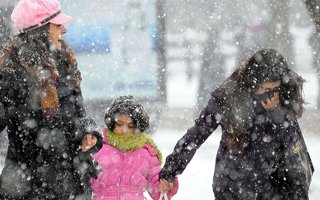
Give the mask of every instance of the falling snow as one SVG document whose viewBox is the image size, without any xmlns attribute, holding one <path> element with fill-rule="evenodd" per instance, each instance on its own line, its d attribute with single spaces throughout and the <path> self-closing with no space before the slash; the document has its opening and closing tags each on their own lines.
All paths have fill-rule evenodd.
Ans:
<svg viewBox="0 0 320 200">
<path fill-rule="evenodd" d="M 210 97 L 210 92 L 222 83 L 225 78 L 233 71 L 240 58 L 262 47 L 270 47 L 279 49 L 287 59 L 289 64 L 306 80 L 304 92 L 307 103 L 305 111 L 300 123 L 315 169 L 310 190 L 310 200 L 316 200 L 320 195 L 320 162 L 318 158 L 320 139 L 318 120 L 320 116 L 318 97 L 320 89 L 318 79 L 320 68 L 318 59 L 312 58 L 320 58 L 320 37 L 315 30 L 303 1 L 295 0 L 246 0 L 240 1 L 166 0 L 114 0 L 102 1 L 78 0 L 73 2 L 61 0 L 62 10 L 74 17 L 74 22 L 66 26 L 68 32 L 65 39 L 74 47 L 83 79 L 82 88 L 85 101 L 88 106 L 88 114 L 94 116 L 102 127 L 104 114 L 112 99 L 120 95 L 131 94 L 143 101 L 149 111 L 154 138 L 165 156 L 170 154 L 176 142 L 193 124 L 193 120 Z M 180 178 L 180 189 L 174 199 L 213 199 L 212 180 L 216 153 L 221 136 L 220 128 L 201 147 Z M 57 152 L 62 151 L 65 145 L 66 137 L 58 130 L 41 129 L 36 140 L 38 147 Z M 16 176 L 3 177 L 8 188 L 13 184 L 23 192 L 29 186 L 19 179 L 30 180 L 28 169 L 24 163 L 19 167 L 13 166 Z M 5 43 L 1 40 L 8 37 L 8 31 L 11 27 L 8 21 L 4 21 L 2 15 L 7 16 L 15 1 L 1 0 L 0 7 L 0 47 Z M 7 142 L 5 131 L 0 135 L 0 170 L 3 168 Z M 38 123 L 34 118 L 27 118 L 19 129 L 37 127 Z M 234 104 L 237 114 L 237 119 L 240 124 L 247 115 Z M 218 122 L 223 118 L 219 113 L 206 119 L 209 124 L 214 120 Z M 272 136 L 266 135 L 262 140 L 266 143 L 272 142 Z M 165 33 L 161 32 L 164 27 L 156 26 L 165 18 Z M 236 178 L 242 175 L 233 171 L 229 176 Z M 0 117 L 5 116 L 2 104 L 0 102 Z M 186 147 L 192 150 L 196 145 L 192 143 Z M 165 3 L 162 11 L 160 6 L 154 3 Z M 82 165 L 79 170 L 84 171 L 88 166 Z M 282 82 L 289 82 L 288 77 L 284 77 Z M 22 145 L 28 145 L 26 140 L 22 140 Z M 286 100 L 286 104 L 298 105 Z M 289 123 L 284 121 L 283 126 L 288 127 Z M 62 157 L 66 158 L 70 155 L 63 153 Z M 163 37 L 167 46 L 163 48 Z M 76 101 L 72 96 L 68 101 Z M 241 164 L 249 169 L 245 162 Z M 265 168 L 269 169 L 263 159 Z M 158 54 L 164 50 L 166 54 Z M 18 33 L 13 28 L 12 33 Z M 161 60 L 162 55 L 166 60 Z M 277 152 L 271 152 L 273 156 Z M 141 111 L 137 108 L 136 113 Z M 28 136 L 27 131 L 24 136 Z"/>
</svg>

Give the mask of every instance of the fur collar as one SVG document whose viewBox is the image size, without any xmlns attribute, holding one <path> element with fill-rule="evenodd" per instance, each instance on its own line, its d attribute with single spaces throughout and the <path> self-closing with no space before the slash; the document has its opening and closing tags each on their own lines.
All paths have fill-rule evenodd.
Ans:
<svg viewBox="0 0 320 200">
<path fill-rule="evenodd" d="M 162 154 L 153 140 L 147 134 L 143 133 L 129 135 L 125 135 L 112 132 L 108 129 L 107 128 L 105 132 L 107 139 L 108 143 L 112 146 L 123 152 L 131 152 L 141 148 L 145 146 L 143 145 L 148 145 L 152 147 L 157 153 L 158 160 L 160 161 L 160 164 L 162 164 Z"/>
</svg>

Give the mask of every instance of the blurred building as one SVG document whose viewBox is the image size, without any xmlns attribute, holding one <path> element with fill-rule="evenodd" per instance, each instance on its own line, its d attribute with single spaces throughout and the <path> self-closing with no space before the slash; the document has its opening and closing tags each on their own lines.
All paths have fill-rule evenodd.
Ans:
<svg viewBox="0 0 320 200">
<path fill-rule="evenodd" d="M 17 1 L 18 0 L 1 0 L 0 3 L 0 48 L 1 50 L 4 44 L 5 44 L 9 37 L 12 32 L 13 28 L 11 24 L 11 21 L 10 16 L 14 6 Z"/>
</svg>

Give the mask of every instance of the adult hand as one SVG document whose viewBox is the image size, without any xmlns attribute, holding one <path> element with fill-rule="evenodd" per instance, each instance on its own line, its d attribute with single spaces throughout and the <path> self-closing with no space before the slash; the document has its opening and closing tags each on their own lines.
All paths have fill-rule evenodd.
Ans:
<svg viewBox="0 0 320 200">
<path fill-rule="evenodd" d="M 275 92 L 271 98 L 267 98 L 266 100 L 263 100 L 260 102 L 263 107 L 266 111 L 273 111 L 279 104 L 280 103 L 279 92 Z"/>
<path fill-rule="evenodd" d="M 170 191 L 173 187 L 174 186 L 173 183 L 171 183 L 164 179 L 160 179 L 159 184 L 159 188 L 158 188 L 160 192 L 164 192 L 166 193 Z"/>
<path fill-rule="evenodd" d="M 82 141 L 81 150 L 82 152 L 86 152 L 87 151 L 93 147 L 97 144 L 97 140 L 96 136 L 95 136 L 92 134 L 86 134 L 83 139 Z"/>
</svg>

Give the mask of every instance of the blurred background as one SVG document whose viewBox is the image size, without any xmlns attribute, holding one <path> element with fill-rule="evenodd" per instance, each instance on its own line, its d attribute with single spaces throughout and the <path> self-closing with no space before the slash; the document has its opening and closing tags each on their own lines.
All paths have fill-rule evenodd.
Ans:
<svg viewBox="0 0 320 200">
<path fill-rule="evenodd" d="M 104 112 L 111 100 L 120 95 L 131 94 L 142 100 L 146 105 L 152 117 L 153 125 L 151 131 L 155 130 L 161 120 L 163 111 L 170 109 L 189 109 L 191 120 L 206 103 L 212 90 L 220 84 L 230 73 L 235 67 L 238 60 L 260 48 L 274 48 L 280 50 L 293 68 L 306 78 L 308 82 L 314 83 L 311 91 L 307 86 L 305 90 L 309 103 L 306 107 L 317 108 L 318 90 L 319 48 L 320 34 L 316 31 L 319 7 L 320 0 L 255 0 L 229 1 L 219 0 L 215 1 L 197 0 L 82 0 L 61 0 L 62 10 L 73 17 L 73 22 L 66 25 L 68 32 L 65 39 L 73 48 L 77 56 L 78 64 L 83 76 L 82 88 L 89 114 L 96 118 L 102 126 L 102 117 Z M 10 14 L 17 0 L 2 0 L 0 4 L 0 46 L 4 45 L 9 36 L 17 32 L 12 26 L 10 19 Z"/>
<path fill-rule="evenodd" d="M 154 134 L 154 138 L 159 138 L 160 145 L 168 154 L 172 150 L 174 143 L 165 145 L 165 139 L 172 137 L 166 133 L 175 134 L 173 138 L 178 138 L 188 127 L 192 126 L 194 119 L 210 97 L 210 92 L 222 82 L 234 69 L 240 59 L 260 48 L 275 48 L 283 54 L 292 68 L 296 70 L 306 81 L 304 91 L 307 102 L 306 111 L 300 121 L 301 128 L 304 134 L 311 137 L 313 141 L 319 141 L 320 119 L 319 109 L 320 107 L 319 94 L 320 46 L 319 17 L 320 0 L 228 0 L 219 0 L 213 1 L 203 0 L 60 0 L 63 11 L 67 13 L 73 17 L 73 22 L 67 25 L 68 32 L 65 39 L 73 48 L 77 56 L 78 64 L 83 76 L 82 88 L 88 114 L 92 116 L 103 126 L 103 115 L 111 101 L 119 95 L 132 94 L 143 102 L 150 114 L 152 126 L 149 131 Z M 10 20 L 10 14 L 17 0 L 0 0 L 0 46 L 3 46 L 11 34 L 16 34 L 17 30 L 12 27 Z M 5 130 L 0 136 L 0 155 L 4 156 L 6 151 L 6 135 Z M 312 149 L 315 153 L 319 148 L 313 143 Z M 210 167 L 213 173 L 213 161 L 210 156 Z M 320 179 L 320 174 L 316 175 L 316 181 Z M 312 190 L 320 189 L 319 184 Z"/>
</svg>

